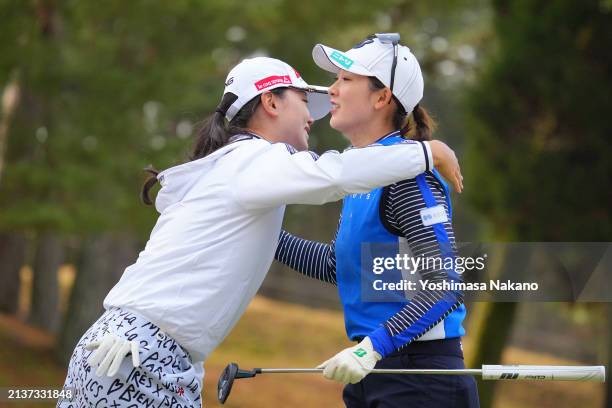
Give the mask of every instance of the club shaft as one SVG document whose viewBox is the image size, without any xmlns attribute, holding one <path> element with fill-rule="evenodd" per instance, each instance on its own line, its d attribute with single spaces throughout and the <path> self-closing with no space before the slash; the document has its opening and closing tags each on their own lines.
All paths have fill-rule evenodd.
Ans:
<svg viewBox="0 0 612 408">
<path fill-rule="evenodd" d="M 468 375 L 481 376 L 486 380 L 541 380 L 584 381 L 605 382 L 605 366 L 538 366 L 484 365 L 482 369 L 375 369 L 370 373 L 377 374 L 405 374 L 428 375 Z M 266 369 L 256 369 L 261 373 L 282 373 L 286 374 L 295 373 L 322 373 L 324 369 L 318 368 L 268 368 Z"/>
<path fill-rule="evenodd" d="M 373 369 L 370 373 L 381 374 L 424 374 L 463 375 L 482 375 L 482 369 Z M 261 373 L 322 373 L 324 369 L 316 368 L 276 368 L 272 369 L 261 369 Z"/>
</svg>

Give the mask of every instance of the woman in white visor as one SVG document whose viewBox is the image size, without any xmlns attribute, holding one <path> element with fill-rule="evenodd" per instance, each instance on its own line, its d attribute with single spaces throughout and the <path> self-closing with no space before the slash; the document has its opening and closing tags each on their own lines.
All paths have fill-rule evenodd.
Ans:
<svg viewBox="0 0 612 408">
<path fill-rule="evenodd" d="M 261 284 L 273 260 L 286 204 L 321 204 L 420 174 L 436 165 L 461 188 L 461 177 L 454 153 L 441 142 L 428 142 L 397 146 L 356 149 L 345 153 L 329 152 L 319 156 L 306 150 L 311 123 L 329 112 L 329 98 L 326 91 L 309 86 L 291 66 L 273 58 L 255 58 L 242 61 L 228 73 L 221 102 L 199 132 L 190 161 L 156 174 L 143 187 L 143 201 L 150 203 L 147 192 L 157 180 L 162 186 L 154 202 L 160 215 L 144 249 L 104 300 L 105 312 L 86 332 L 76 346 L 70 361 L 65 386 L 77 392 L 75 399 L 58 401 L 60 407 L 200 406 L 205 359 L 235 325 Z"/>
</svg>

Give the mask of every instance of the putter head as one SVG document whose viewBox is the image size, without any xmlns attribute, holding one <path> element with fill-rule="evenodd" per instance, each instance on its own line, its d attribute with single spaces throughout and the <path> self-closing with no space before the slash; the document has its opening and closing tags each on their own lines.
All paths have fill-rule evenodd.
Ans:
<svg viewBox="0 0 612 408">
<path fill-rule="evenodd" d="M 218 383 L 218 401 L 223 405 L 229 396 L 234 380 L 239 369 L 238 365 L 235 363 L 229 363 L 225 368 L 219 378 Z"/>
<path fill-rule="evenodd" d="M 218 401 L 222 404 L 224 404 L 228 397 L 235 379 L 246 378 L 250 378 L 254 377 L 258 374 L 262 373 L 262 368 L 256 368 L 252 370 L 241 370 L 236 363 L 231 363 L 226 366 L 219 379 L 218 384 L 218 395 L 217 393 Z"/>
</svg>

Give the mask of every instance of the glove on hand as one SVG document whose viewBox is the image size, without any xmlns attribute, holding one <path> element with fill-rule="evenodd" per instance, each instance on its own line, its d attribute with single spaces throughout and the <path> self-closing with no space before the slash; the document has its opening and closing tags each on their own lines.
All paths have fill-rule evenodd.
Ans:
<svg viewBox="0 0 612 408">
<path fill-rule="evenodd" d="M 355 346 L 347 348 L 343 350 L 330 359 L 319 365 L 317 368 L 324 368 L 323 374 L 325 378 L 337 381 L 346 384 L 350 383 L 353 384 L 362 380 L 365 376 L 371 372 L 377 362 L 382 358 L 380 354 L 374 351 L 370 337 L 365 337 L 360 343 Z"/>
<path fill-rule="evenodd" d="M 117 372 L 124 358 L 131 352 L 132 356 L 132 363 L 134 367 L 140 366 L 139 347 L 139 343 L 135 340 L 129 341 L 114 334 L 109 333 L 105 335 L 101 341 L 95 341 L 86 345 L 85 349 L 91 351 L 96 350 L 89 359 L 89 364 L 93 367 L 99 366 L 95 373 L 98 377 L 105 374 L 109 377 L 113 377 Z"/>
</svg>

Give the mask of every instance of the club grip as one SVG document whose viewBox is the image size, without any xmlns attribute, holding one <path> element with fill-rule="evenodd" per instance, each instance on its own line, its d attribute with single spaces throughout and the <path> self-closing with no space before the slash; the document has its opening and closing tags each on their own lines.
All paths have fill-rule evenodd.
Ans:
<svg viewBox="0 0 612 408">
<path fill-rule="evenodd" d="M 485 380 L 511 380 L 568 381 L 580 381 L 605 382 L 605 366 L 547 366 L 525 365 L 482 365 L 482 378 Z"/>
</svg>

